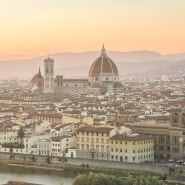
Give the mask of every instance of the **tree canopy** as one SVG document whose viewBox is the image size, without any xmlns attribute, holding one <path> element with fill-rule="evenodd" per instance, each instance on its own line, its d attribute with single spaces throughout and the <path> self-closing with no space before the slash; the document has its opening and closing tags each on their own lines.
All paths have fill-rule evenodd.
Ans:
<svg viewBox="0 0 185 185">
<path fill-rule="evenodd" d="M 157 178 L 158 177 L 152 176 L 140 176 L 136 178 L 135 178 L 131 175 L 130 174 L 127 178 L 123 177 L 120 177 L 110 176 L 102 174 L 96 174 L 91 173 L 87 174 L 81 174 L 76 177 L 73 183 L 73 185 L 166 185 L 166 183 L 165 183 Z"/>
<path fill-rule="evenodd" d="M 18 136 L 21 140 L 21 144 L 22 144 L 22 140 L 24 136 L 24 132 L 22 127 L 20 127 L 20 130 L 18 132 Z"/>
</svg>

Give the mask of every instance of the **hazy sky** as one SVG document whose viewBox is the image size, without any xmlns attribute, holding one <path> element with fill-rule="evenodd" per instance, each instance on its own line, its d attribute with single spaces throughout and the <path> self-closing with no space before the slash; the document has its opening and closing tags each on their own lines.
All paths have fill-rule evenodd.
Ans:
<svg viewBox="0 0 185 185">
<path fill-rule="evenodd" d="M 163 54 L 168 54 L 172 53 L 185 52 L 185 0 L 0 0 L 0 56 L 25 55 L 41 55 L 45 54 L 66 51 L 87 51 L 100 50 L 104 42 L 107 50 L 119 51 L 142 50 L 150 50 L 157 51 Z"/>
</svg>

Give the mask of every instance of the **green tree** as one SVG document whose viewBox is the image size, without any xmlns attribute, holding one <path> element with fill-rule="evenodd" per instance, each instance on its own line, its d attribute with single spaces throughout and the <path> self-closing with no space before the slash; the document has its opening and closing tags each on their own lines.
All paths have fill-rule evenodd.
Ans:
<svg viewBox="0 0 185 185">
<path fill-rule="evenodd" d="M 126 178 L 122 177 L 109 176 L 104 174 L 96 174 L 90 173 L 88 174 L 81 174 L 76 177 L 73 183 L 73 185 L 167 185 L 162 181 L 157 178 L 158 177 L 152 176 L 142 176 L 142 175 L 136 178 L 130 175 Z"/>
<path fill-rule="evenodd" d="M 31 157 L 32 162 L 35 162 L 36 160 L 36 158 L 33 154 Z"/>
<path fill-rule="evenodd" d="M 134 178 L 132 175 L 130 175 L 127 177 L 127 181 L 129 185 L 132 185 L 135 179 Z"/>
<path fill-rule="evenodd" d="M 137 180 L 132 184 L 135 185 L 165 185 L 167 184 L 157 178 L 156 176 L 147 176 L 143 177 L 145 176 L 141 176 L 135 179 Z"/>
<path fill-rule="evenodd" d="M 24 131 L 22 127 L 20 127 L 20 130 L 18 132 L 18 137 L 20 138 L 21 142 L 22 145 L 22 140 L 24 136 Z"/>
<path fill-rule="evenodd" d="M 17 142 L 12 142 L 14 143 L 11 142 L 9 143 L 3 143 L 2 146 L 6 148 L 24 148 L 24 144 L 21 144 Z"/>
<path fill-rule="evenodd" d="M 87 174 L 81 174 L 76 177 L 73 183 L 73 185 L 127 185 L 126 179 L 114 177 L 115 176 L 110 176 L 103 174 L 96 174 L 91 173 Z"/>
<path fill-rule="evenodd" d="M 49 165 L 51 162 L 50 156 L 47 156 L 46 161 Z"/>
</svg>

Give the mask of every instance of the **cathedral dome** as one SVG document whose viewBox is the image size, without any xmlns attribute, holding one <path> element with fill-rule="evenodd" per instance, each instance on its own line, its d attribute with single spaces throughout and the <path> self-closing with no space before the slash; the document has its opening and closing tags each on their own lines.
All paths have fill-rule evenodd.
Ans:
<svg viewBox="0 0 185 185">
<path fill-rule="evenodd" d="M 93 63 L 90 68 L 89 73 L 89 78 L 93 77 L 97 77 L 102 75 L 103 74 L 109 74 L 116 75 L 117 77 L 118 73 L 118 70 L 114 62 L 108 57 L 104 48 L 104 46 L 103 46 L 101 54 Z"/>
<path fill-rule="evenodd" d="M 43 92 L 44 82 L 44 78 L 41 74 L 40 69 L 39 67 L 39 72 L 33 76 L 32 80 L 31 78 L 31 84 L 30 82 L 31 88 L 32 89 L 30 90 L 35 91 L 39 93 L 42 93 Z"/>
<path fill-rule="evenodd" d="M 44 81 L 44 78 L 41 74 L 40 70 L 39 68 L 39 72 L 33 76 L 31 80 L 31 84 L 35 84 L 39 81 L 42 80 L 40 81 Z"/>
</svg>

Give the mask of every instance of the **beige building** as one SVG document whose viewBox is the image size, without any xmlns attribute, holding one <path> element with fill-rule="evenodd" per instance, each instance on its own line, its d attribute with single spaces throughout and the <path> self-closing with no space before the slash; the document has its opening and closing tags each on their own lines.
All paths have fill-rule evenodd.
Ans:
<svg viewBox="0 0 185 185">
<path fill-rule="evenodd" d="M 66 149 L 73 148 L 77 147 L 76 146 L 76 136 L 74 135 L 69 135 L 71 136 L 65 135 L 67 136 L 60 136 L 51 138 L 51 155 L 54 156 L 65 156 L 66 151 L 67 153 Z"/>
<path fill-rule="evenodd" d="M 110 156 L 109 155 L 109 138 L 113 136 L 115 133 L 115 128 L 107 127 L 93 127 L 87 126 L 89 127 L 82 127 L 78 129 L 76 133 L 77 137 L 77 157 L 80 158 L 96 159 L 105 160 L 109 160 Z"/>
<path fill-rule="evenodd" d="M 128 135 L 120 134 L 116 134 L 110 138 L 110 160 L 124 162 L 135 162 L 137 163 L 147 161 L 153 161 L 154 159 L 154 141 L 152 137 L 148 136 L 140 135 L 136 134 Z"/>
</svg>

